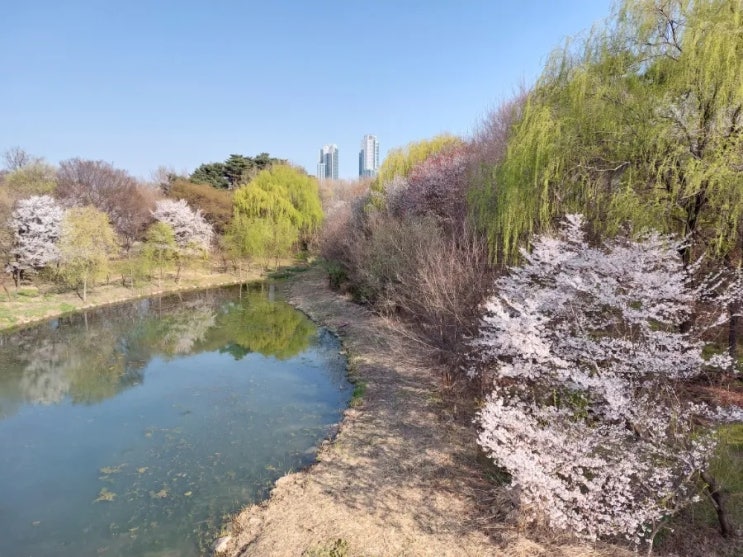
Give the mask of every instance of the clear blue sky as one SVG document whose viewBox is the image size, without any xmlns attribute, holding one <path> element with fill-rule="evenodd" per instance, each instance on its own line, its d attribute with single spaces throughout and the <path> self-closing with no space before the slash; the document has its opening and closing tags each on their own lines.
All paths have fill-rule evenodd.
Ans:
<svg viewBox="0 0 743 557">
<path fill-rule="evenodd" d="M 72 157 L 106 160 L 144 179 L 160 164 L 191 171 L 202 162 L 223 161 L 231 152 L 252 155 L 264 151 L 302 165 L 314 175 L 320 146 L 334 142 L 340 147 L 340 177 L 356 177 L 361 137 L 368 132 L 379 136 L 382 158 L 388 149 L 444 132 L 468 135 L 487 111 L 538 76 L 551 50 L 610 14 L 610 0 L 293 0 L 250 1 L 133 0 L 121 1 L 32 0 L 3 3 L 0 44 L 0 152 L 17 145 L 54 163 Z"/>
</svg>

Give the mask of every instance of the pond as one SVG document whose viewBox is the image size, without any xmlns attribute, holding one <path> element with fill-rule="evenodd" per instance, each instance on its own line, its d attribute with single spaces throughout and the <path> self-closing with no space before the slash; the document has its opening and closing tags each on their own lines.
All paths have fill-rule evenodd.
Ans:
<svg viewBox="0 0 743 557">
<path fill-rule="evenodd" d="M 203 554 L 227 517 L 243 506 L 265 498 L 277 477 L 312 463 L 318 445 L 338 421 L 351 396 L 338 340 L 287 304 L 274 299 L 272 286 L 234 287 L 142 300 L 68 316 L 0 336 L 0 556 L 187 556 Z"/>
</svg>

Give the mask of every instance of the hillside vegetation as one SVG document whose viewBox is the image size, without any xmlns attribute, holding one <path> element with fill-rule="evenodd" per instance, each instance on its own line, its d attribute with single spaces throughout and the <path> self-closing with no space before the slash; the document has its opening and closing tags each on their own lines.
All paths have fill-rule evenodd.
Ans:
<svg viewBox="0 0 743 557">
<path fill-rule="evenodd" d="M 521 518 L 573 535 L 669 552 L 730 555 L 740 551 L 743 499 L 743 391 L 737 345 L 740 331 L 743 193 L 743 5 L 731 0 L 625 0 L 602 27 L 554 52 L 536 84 L 493 112 L 472 138 L 435 137 L 391 152 L 368 191 L 329 210 L 320 245 L 330 283 L 395 322 L 433 359 L 446 364 L 442 384 L 476 407 L 481 447 L 509 477 L 521 504 Z M 705 533 L 690 542 L 688 523 Z M 718 533 L 707 529 L 713 516 Z"/>
</svg>

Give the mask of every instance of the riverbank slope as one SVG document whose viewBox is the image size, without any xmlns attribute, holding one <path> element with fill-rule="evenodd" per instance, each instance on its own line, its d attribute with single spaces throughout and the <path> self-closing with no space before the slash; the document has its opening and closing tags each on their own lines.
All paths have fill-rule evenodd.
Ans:
<svg viewBox="0 0 743 557">
<path fill-rule="evenodd" d="M 246 508 L 232 521 L 230 538 L 222 540 L 220 555 L 237 556 L 441 556 L 615 556 L 631 554 L 616 548 L 560 545 L 551 540 L 542 544 L 525 538 L 507 517 L 514 509 L 507 491 L 487 480 L 470 423 L 456 414 L 456 408 L 442 400 L 438 371 L 422 359 L 415 344 L 376 316 L 327 288 L 327 280 L 321 269 L 315 268 L 298 276 L 288 285 L 290 301 L 320 324 L 337 332 L 343 341 L 354 379 L 366 386 L 361 405 L 347 410 L 337 437 L 320 449 L 317 463 L 309 469 L 280 478 L 267 502 Z"/>
<path fill-rule="evenodd" d="M 266 272 L 256 269 L 244 272 L 240 278 L 235 273 L 219 272 L 203 269 L 188 269 L 182 271 L 178 283 L 171 277 L 164 279 L 162 283 L 154 282 L 135 287 L 125 287 L 118 281 L 98 285 L 89 291 L 85 303 L 75 291 L 57 292 L 54 286 L 49 284 L 38 287 L 25 285 L 17 289 L 9 288 L 0 294 L 0 331 L 41 321 L 68 313 L 156 295 L 243 283 L 266 278 Z"/>
</svg>

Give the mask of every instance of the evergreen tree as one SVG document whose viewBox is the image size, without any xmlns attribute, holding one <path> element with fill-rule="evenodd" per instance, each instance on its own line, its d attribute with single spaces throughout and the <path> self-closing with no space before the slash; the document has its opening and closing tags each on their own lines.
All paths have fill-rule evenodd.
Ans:
<svg viewBox="0 0 743 557">
<path fill-rule="evenodd" d="M 207 184 L 219 189 L 235 189 L 250 180 L 259 172 L 275 164 L 287 164 L 287 160 L 271 157 L 268 153 L 262 152 L 254 158 L 238 154 L 231 154 L 225 162 L 206 163 L 199 166 L 189 178 L 192 183 Z"/>
<path fill-rule="evenodd" d="M 208 184 L 218 189 L 229 189 L 229 182 L 226 176 L 225 167 L 223 163 L 217 162 L 215 163 L 206 163 L 199 166 L 191 175 L 189 179 L 195 183 Z"/>
</svg>

